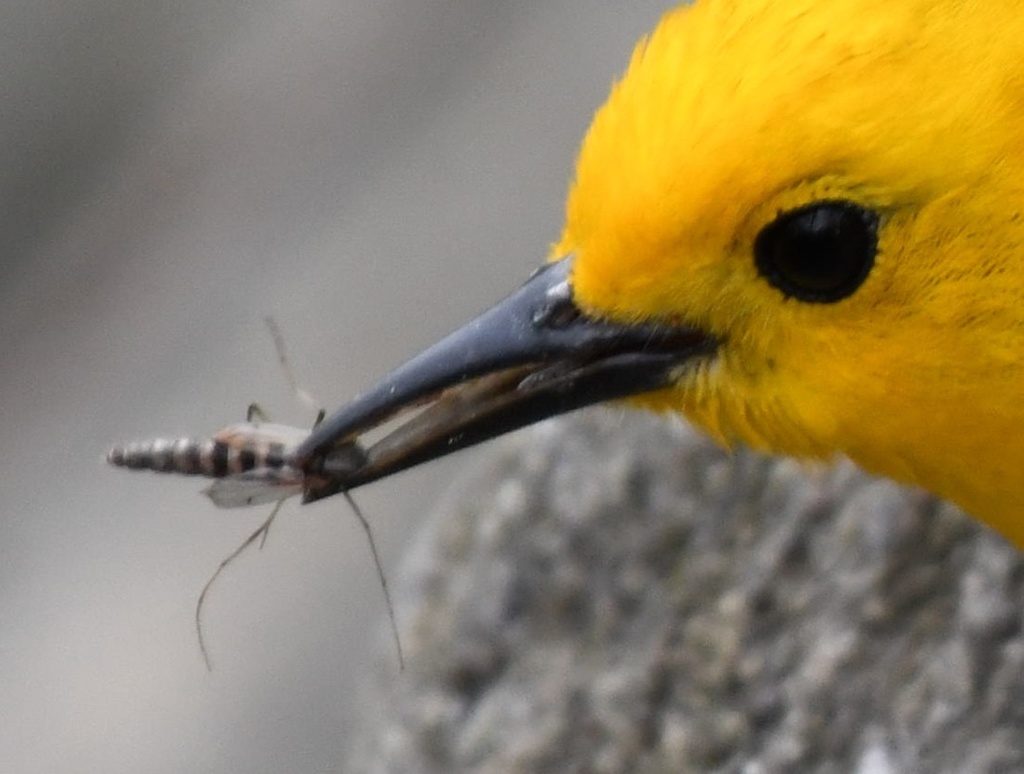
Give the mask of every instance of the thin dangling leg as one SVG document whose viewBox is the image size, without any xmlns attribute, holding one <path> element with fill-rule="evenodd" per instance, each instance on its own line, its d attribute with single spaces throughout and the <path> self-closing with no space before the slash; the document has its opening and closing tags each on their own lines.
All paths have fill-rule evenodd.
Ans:
<svg viewBox="0 0 1024 774">
<path fill-rule="evenodd" d="M 342 490 L 342 494 L 348 503 L 364 531 L 369 545 L 384 598 L 391 631 L 396 650 L 400 671 L 404 671 L 405 665 L 404 655 L 392 600 L 381 561 L 370 524 L 364 516 L 356 502 L 347 490 Z"/>
<path fill-rule="evenodd" d="M 258 539 L 260 539 L 259 547 L 261 550 L 265 543 L 270 527 L 284 502 L 283 498 L 274 507 L 267 519 L 241 544 L 221 562 L 204 586 L 198 598 L 195 610 L 195 621 L 198 644 L 208 671 L 212 671 L 212 662 L 207 649 L 203 632 L 201 614 L 208 593 L 219 576 L 227 567 Z"/>
</svg>

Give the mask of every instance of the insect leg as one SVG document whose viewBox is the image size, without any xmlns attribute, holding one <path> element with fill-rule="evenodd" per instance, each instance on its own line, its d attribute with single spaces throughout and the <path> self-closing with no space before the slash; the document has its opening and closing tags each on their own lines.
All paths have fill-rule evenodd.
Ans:
<svg viewBox="0 0 1024 774">
<path fill-rule="evenodd" d="M 255 419 L 265 423 L 269 422 L 269 416 L 261 406 L 260 404 L 253 402 L 247 407 L 246 418 L 246 422 L 253 423 Z"/>
<path fill-rule="evenodd" d="M 285 500 L 283 497 L 278 501 L 265 521 L 241 544 L 221 562 L 204 586 L 198 598 L 195 610 L 195 623 L 198 642 L 207 670 L 212 672 L 212 662 L 205 641 L 202 625 L 202 610 L 208 593 L 222 572 L 251 545 L 259 539 L 259 548 L 263 548 L 270 528 Z"/>
<path fill-rule="evenodd" d="M 294 394 L 301 404 L 311 410 L 317 409 L 317 401 L 299 386 L 286 351 L 284 338 L 274 317 L 268 315 L 264 319 L 273 341 L 280 365 Z"/>
<path fill-rule="evenodd" d="M 343 489 L 341 493 L 348 503 L 364 531 L 369 545 L 383 594 L 389 621 L 392 636 L 395 645 L 400 671 L 404 671 L 405 662 L 393 604 L 385 573 L 382 564 L 370 524 L 364 516 L 359 507 L 349 492 Z"/>
</svg>

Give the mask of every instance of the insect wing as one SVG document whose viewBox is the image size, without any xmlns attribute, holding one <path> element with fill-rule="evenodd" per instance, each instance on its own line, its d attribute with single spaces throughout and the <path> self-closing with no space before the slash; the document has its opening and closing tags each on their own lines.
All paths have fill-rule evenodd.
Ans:
<svg viewBox="0 0 1024 774">
<path fill-rule="evenodd" d="M 291 467 L 277 468 L 261 467 L 215 480 L 204 492 L 218 508 L 232 508 L 273 503 L 301 493 L 303 489 L 303 475 L 301 471 Z"/>
</svg>

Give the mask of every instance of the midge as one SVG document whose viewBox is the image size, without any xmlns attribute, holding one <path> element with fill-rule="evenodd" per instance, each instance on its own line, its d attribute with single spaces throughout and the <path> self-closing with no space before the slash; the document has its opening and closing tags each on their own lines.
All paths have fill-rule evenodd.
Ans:
<svg viewBox="0 0 1024 774">
<path fill-rule="evenodd" d="M 204 491 L 218 508 L 232 508 L 275 503 L 268 517 L 230 554 L 222 561 L 202 589 L 196 604 L 195 621 L 198 644 L 208 670 L 212 665 L 203 634 L 201 615 L 207 594 L 223 570 L 257 540 L 261 549 L 284 500 L 300 493 L 316 499 L 340 492 L 344 496 L 365 533 L 381 586 L 400 668 L 404 668 L 404 659 L 392 602 L 371 527 L 348 491 L 351 474 L 367 465 L 367 452 L 354 441 L 339 444 L 313 464 L 298 465 L 296 453 L 298 448 L 311 434 L 310 430 L 267 422 L 264 413 L 256 403 L 249 405 L 245 422 L 227 426 L 206 439 L 185 438 L 175 439 L 161 438 L 118 445 L 110 449 L 106 458 L 110 464 L 130 469 L 198 476 L 215 479 Z M 268 316 L 265 321 L 273 340 L 280 364 L 297 398 L 307 406 L 315 405 L 313 399 L 299 387 L 288 359 L 283 337 L 274 319 Z M 320 410 L 313 425 L 314 430 L 323 420 L 324 412 Z"/>
<path fill-rule="evenodd" d="M 327 486 L 344 488 L 345 474 L 365 465 L 366 455 L 356 443 L 344 445 L 333 451 L 315 473 L 304 472 L 295 462 L 295 451 L 311 432 L 291 426 L 253 420 L 263 415 L 254 403 L 249 408 L 246 422 L 227 426 L 207 439 L 187 438 L 174 439 L 160 438 L 114 446 L 107 454 L 107 461 L 116 466 L 131 469 L 199 476 L 216 479 L 204 492 L 220 508 L 242 507 L 277 502 L 307 490 L 318 490 Z"/>
<path fill-rule="evenodd" d="M 114 446 L 107 454 L 107 461 L 116 466 L 130 469 L 198 476 L 216 479 L 203 491 L 219 508 L 232 508 L 275 503 L 273 510 L 254 532 L 223 560 L 205 584 L 197 600 L 195 615 L 196 634 L 201 653 L 208 669 L 213 669 L 203 632 L 201 615 L 206 596 L 223 570 L 257 540 L 262 547 L 282 504 L 293 495 L 325 488 L 343 492 L 367 536 L 384 595 L 400 666 L 405 665 L 394 617 L 393 606 L 370 526 L 352 498 L 347 495 L 344 479 L 346 473 L 365 464 L 365 452 L 355 443 L 342 445 L 312 473 L 304 472 L 295 462 L 294 450 L 311 432 L 299 428 L 256 420 L 265 416 L 257 404 L 250 404 L 246 422 L 225 427 L 209 438 L 159 438 Z M 321 411 L 313 427 L 324 418 Z"/>
</svg>

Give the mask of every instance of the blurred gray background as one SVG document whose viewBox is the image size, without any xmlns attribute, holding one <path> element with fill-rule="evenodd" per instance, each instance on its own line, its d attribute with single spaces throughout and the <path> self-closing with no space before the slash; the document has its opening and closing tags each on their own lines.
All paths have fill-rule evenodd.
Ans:
<svg viewBox="0 0 1024 774">
<path fill-rule="evenodd" d="M 248 554 L 225 574 L 210 596 L 204 620 L 215 672 L 205 672 L 193 631 L 193 603 L 212 569 L 264 518 L 266 511 L 218 511 L 200 495 L 201 481 L 109 470 L 101 459 L 110 442 L 161 435 L 204 435 L 243 417 L 246 404 L 257 400 L 280 421 L 305 425 L 312 420 L 289 393 L 261 318 L 277 316 L 303 386 L 332 410 L 395 364 L 508 292 L 541 260 L 561 227 L 562 201 L 579 138 L 637 39 L 670 3 L 666 0 L 608 3 L 579 0 L 372 0 L 137 3 L 112 0 L 8 0 L 0 6 L 0 215 L 3 259 L 0 263 L 0 425 L 3 429 L 0 542 L 0 770 L 7 772 L 311 772 L 341 769 L 360 710 L 359 689 L 374 655 L 389 648 L 380 591 L 362 534 L 341 502 L 286 506 L 262 554 Z M 473 452 L 371 487 L 359 494 L 392 572 L 408 539 Z"/>
</svg>

